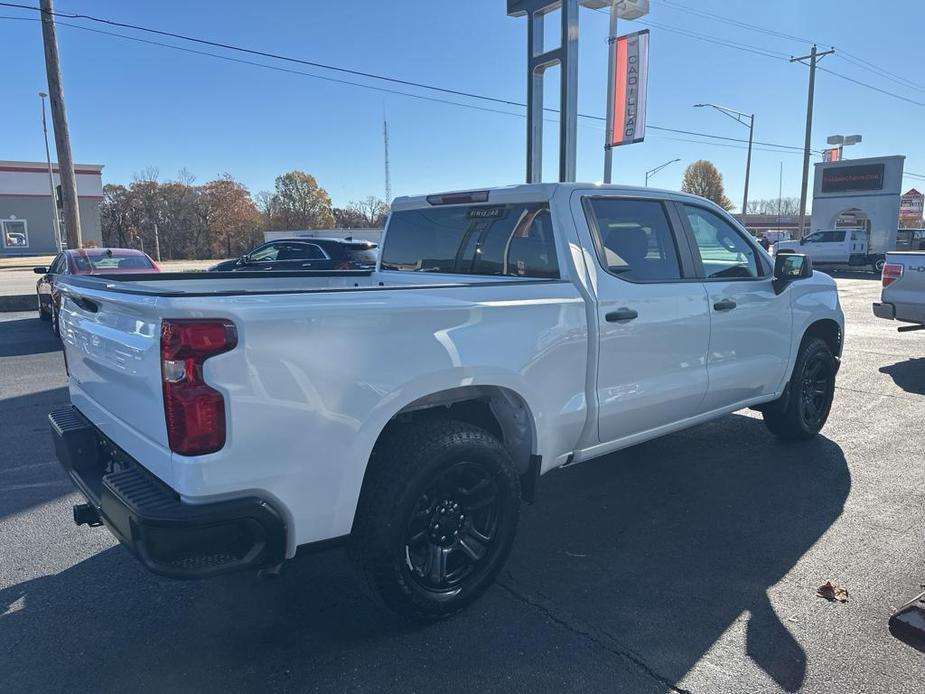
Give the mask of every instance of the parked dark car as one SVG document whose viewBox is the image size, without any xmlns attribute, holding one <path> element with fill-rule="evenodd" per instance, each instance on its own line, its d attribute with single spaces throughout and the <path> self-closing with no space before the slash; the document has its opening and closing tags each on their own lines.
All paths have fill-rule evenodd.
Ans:
<svg viewBox="0 0 925 694">
<path fill-rule="evenodd" d="M 359 240 L 326 238 L 289 238 L 270 241 L 258 246 L 239 258 L 223 261 L 209 268 L 209 271 L 267 271 L 342 270 L 371 269 L 375 267 L 377 260 L 377 243 Z"/>
<path fill-rule="evenodd" d="M 80 275 L 160 272 L 160 269 L 153 259 L 143 252 L 134 249 L 114 248 L 90 248 L 88 249 L 69 249 L 59 253 L 48 267 L 33 267 L 34 272 L 43 276 L 38 281 L 36 286 L 39 317 L 43 320 L 51 320 L 54 333 L 59 334 L 58 315 L 60 304 L 60 295 L 55 286 L 57 278 L 64 275 Z"/>
</svg>

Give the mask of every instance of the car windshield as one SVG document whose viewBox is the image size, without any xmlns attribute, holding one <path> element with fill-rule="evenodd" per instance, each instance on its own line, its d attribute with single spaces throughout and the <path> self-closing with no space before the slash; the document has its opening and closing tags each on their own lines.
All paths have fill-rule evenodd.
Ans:
<svg viewBox="0 0 925 694">
<path fill-rule="evenodd" d="M 115 270 L 144 269 L 150 269 L 154 267 L 152 263 L 146 256 L 134 255 L 100 254 L 102 255 L 79 255 L 72 257 L 78 272 L 102 272 Z"/>
</svg>

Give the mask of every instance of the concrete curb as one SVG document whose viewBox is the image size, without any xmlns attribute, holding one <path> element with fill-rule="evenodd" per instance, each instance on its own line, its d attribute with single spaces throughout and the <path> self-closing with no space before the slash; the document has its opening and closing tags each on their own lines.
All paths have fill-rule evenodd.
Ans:
<svg viewBox="0 0 925 694">
<path fill-rule="evenodd" d="M 37 301 L 35 295 L 30 294 L 24 295 L 14 295 L 0 296 L 0 312 L 26 311 L 32 309 L 37 310 Z"/>
</svg>

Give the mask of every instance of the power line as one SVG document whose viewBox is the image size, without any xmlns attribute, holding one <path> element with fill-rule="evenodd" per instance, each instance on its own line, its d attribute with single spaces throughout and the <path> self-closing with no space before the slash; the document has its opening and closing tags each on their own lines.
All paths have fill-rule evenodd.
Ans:
<svg viewBox="0 0 925 694">
<path fill-rule="evenodd" d="M 836 47 L 829 44 L 767 28 L 700 9 L 688 8 L 670 0 L 654 0 L 655 4 L 659 4 L 675 10 L 770 36 L 802 43 L 814 43 L 832 48 Z M 925 87 L 921 84 L 880 67 L 865 59 L 839 48 L 838 56 L 857 66 L 886 78 L 904 87 L 925 91 Z"/>
<path fill-rule="evenodd" d="M 175 45 L 159 41 L 59 21 L 58 25 L 107 36 L 114 37 L 191 54 L 215 58 L 224 61 L 258 67 L 284 73 L 300 75 L 320 80 L 449 105 L 522 118 L 526 114 L 518 113 L 471 104 L 346 80 L 264 63 Z M 666 127 L 649 124 L 649 129 L 733 142 L 748 142 L 744 139 Z M 478 100 L 499 103 L 519 108 L 526 108 L 526 103 L 443 88 L 435 88 L 441 91 Z M 424 89 L 436 89 L 431 86 L 406 80 L 398 80 L 369 73 L 360 73 L 386 81 L 395 81 Z M 755 142 L 760 145 L 802 151 L 801 147 L 764 142 Z M 0 16 L 0 19 L 8 19 L 21 21 L 41 21 L 35 18 L 25 17 Z M 588 114 L 578 114 L 583 118 L 594 121 L 605 122 L 605 117 Z M 20 6 L 10 3 L 0 2 L 0 6 L 13 6 L 33 9 L 26 6 Z M 291 62 L 313 63 L 290 57 Z M 547 112 L 558 113 L 558 109 L 546 108 Z M 341 68 L 325 66 L 329 69 L 341 70 Z"/>
<path fill-rule="evenodd" d="M 923 102 L 888 91 L 867 83 L 834 71 L 820 66 L 817 69 L 840 78 L 847 81 L 904 101 L 917 106 L 925 107 L 925 102 Z"/>
</svg>

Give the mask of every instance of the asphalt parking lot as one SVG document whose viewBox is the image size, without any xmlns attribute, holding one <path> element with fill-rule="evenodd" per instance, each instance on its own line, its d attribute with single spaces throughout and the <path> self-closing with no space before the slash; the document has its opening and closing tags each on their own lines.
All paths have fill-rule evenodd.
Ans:
<svg viewBox="0 0 925 694">
<path fill-rule="evenodd" d="M 857 277 L 838 279 L 847 319 L 846 347 L 832 414 L 823 436 L 802 445 L 777 444 L 754 413 L 747 412 L 543 477 L 537 505 L 525 508 L 514 552 L 497 585 L 465 613 L 436 625 L 409 625 L 366 599 L 343 552 L 297 558 L 274 580 L 236 576 L 182 583 L 149 575 L 105 530 L 74 527 L 70 505 L 80 500 L 55 461 L 44 415 L 67 397 L 62 356 L 48 326 L 32 312 L 0 316 L 0 692 L 139 691 L 664 692 L 922 692 L 925 654 L 889 636 L 887 617 L 925 585 L 925 457 L 922 434 L 925 415 L 925 332 L 897 334 L 894 324 L 873 318 L 869 305 L 879 294 L 879 281 Z M 828 579 L 849 589 L 847 604 L 829 603 L 814 593 Z"/>
</svg>

